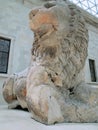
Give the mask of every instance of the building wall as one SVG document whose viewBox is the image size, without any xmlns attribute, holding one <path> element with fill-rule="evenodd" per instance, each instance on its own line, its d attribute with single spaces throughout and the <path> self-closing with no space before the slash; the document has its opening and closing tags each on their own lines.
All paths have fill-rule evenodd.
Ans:
<svg viewBox="0 0 98 130">
<path fill-rule="evenodd" d="M 21 3 L 17 1 L 13 0 L 0 0 L 0 36 L 11 39 L 11 45 L 9 59 L 8 70 L 8 74 L 0 74 L 0 103 L 1 105 L 3 100 L 1 95 L 2 91 L 2 86 L 3 82 L 10 74 L 19 72 L 23 70 L 29 65 L 30 61 L 30 52 L 33 40 L 33 34 L 31 30 L 29 28 L 28 13 L 30 12 L 30 8 L 29 8 Z"/>
<path fill-rule="evenodd" d="M 88 51 L 88 55 L 85 66 L 85 78 L 86 82 L 89 82 L 87 83 L 91 82 L 91 78 L 89 64 L 89 59 L 91 59 L 95 60 L 95 65 L 96 79 L 98 83 L 98 28 L 94 27 L 93 25 L 87 24 L 87 25 L 89 32 L 89 38 Z"/>
<path fill-rule="evenodd" d="M 29 28 L 29 20 L 28 15 L 33 5 L 31 2 L 32 1 L 34 2 L 35 0 L 29 0 L 30 2 L 29 2 L 26 0 L 0 0 L 0 36 L 11 39 L 11 45 L 9 59 L 8 70 L 8 74 L 0 74 L 0 105 L 5 104 L 4 100 L 2 96 L 2 88 L 4 80 L 11 74 L 13 73 L 17 73 L 25 69 L 30 63 L 30 52 L 32 44 L 34 39 L 34 35 L 32 31 Z M 98 82 L 98 57 L 97 59 L 98 51 L 98 28 L 95 27 L 89 24 L 87 24 L 87 26 L 89 30 L 89 42 L 88 51 L 88 55 L 85 67 L 85 78 L 86 82 L 91 82 L 89 66 L 88 59 L 94 59 L 96 64 L 96 68 L 97 80 Z"/>
</svg>

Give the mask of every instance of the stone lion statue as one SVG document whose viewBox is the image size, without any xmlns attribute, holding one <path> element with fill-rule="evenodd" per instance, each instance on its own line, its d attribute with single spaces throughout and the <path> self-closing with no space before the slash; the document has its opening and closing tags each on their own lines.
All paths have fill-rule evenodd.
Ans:
<svg viewBox="0 0 98 130">
<path fill-rule="evenodd" d="M 35 8 L 31 11 L 29 15 L 30 21 L 30 27 L 34 34 L 34 42 L 32 46 L 32 60 L 31 64 L 24 72 L 10 76 L 5 82 L 3 86 L 3 94 L 6 101 L 10 104 L 8 108 L 15 108 L 18 104 L 23 108 L 27 108 L 32 114 L 32 118 L 46 124 L 51 124 L 63 122 L 98 122 L 98 92 L 97 88 L 93 88 L 92 86 L 87 85 L 84 81 L 82 74 L 85 62 L 87 56 L 88 38 L 88 32 L 86 27 L 85 22 L 80 10 L 74 5 L 68 2 L 64 1 L 60 2 L 56 1 L 52 1 L 50 2 L 46 2 L 43 6 Z"/>
</svg>

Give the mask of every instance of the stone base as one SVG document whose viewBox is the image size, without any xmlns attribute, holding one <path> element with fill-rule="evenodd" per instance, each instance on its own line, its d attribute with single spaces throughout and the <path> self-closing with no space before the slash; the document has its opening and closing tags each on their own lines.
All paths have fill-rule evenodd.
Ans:
<svg viewBox="0 0 98 130">
<path fill-rule="evenodd" d="M 8 130 L 6 129 L 13 130 L 98 130 L 98 123 L 64 123 L 52 125 L 45 125 L 38 122 L 32 119 L 31 118 L 31 114 L 28 112 L 27 112 L 20 110 L 15 110 L 7 109 L 7 107 L 5 106 L 0 106 L 0 130 Z"/>
</svg>

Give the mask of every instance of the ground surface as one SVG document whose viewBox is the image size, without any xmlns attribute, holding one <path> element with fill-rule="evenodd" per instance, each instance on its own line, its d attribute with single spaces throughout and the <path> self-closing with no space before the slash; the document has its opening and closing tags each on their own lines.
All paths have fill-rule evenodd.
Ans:
<svg viewBox="0 0 98 130">
<path fill-rule="evenodd" d="M 4 106 L 1 106 L 0 109 L 0 130 L 98 130 L 98 123 L 86 123 L 82 124 L 78 123 L 77 124 L 75 123 L 67 123 L 59 124 L 48 126 L 40 123 L 32 119 L 31 120 L 31 116 L 30 113 L 25 111 L 19 110 L 10 110 L 6 108 L 8 107 Z"/>
</svg>

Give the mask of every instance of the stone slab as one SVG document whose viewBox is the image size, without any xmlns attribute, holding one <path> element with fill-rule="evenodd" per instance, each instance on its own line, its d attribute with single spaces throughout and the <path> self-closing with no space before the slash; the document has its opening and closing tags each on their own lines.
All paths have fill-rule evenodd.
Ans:
<svg viewBox="0 0 98 130">
<path fill-rule="evenodd" d="M 47 125 L 49 126 L 40 123 L 32 119 L 31 118 L 30 114 L 31 113 L 20 110 L 15 110 L 7 109 L 7 106 L 0 106 L 0 130 L 98 130 L 98 123 L 66 123 L 51 125 Z"/>
</svg>

